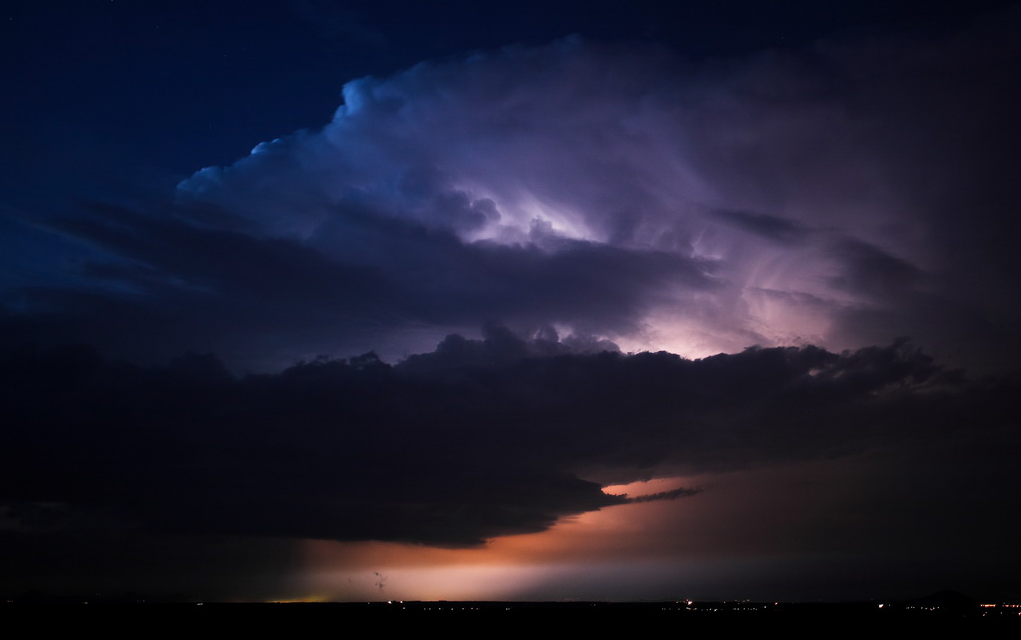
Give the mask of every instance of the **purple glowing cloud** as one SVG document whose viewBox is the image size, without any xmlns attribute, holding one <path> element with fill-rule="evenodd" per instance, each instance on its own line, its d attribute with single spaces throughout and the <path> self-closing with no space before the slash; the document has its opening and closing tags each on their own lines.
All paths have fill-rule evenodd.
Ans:
<svg viewBox="0 0 1021 640">
<path fill-rule="evenodd" d="M 958 225 L 946 203 L 980 198 L 998 203 L 1010 194 L 982 178 L 999 160 L 997 144 L 980 134 L 1010 124 L 1008 111 L 981 98 L 1002 89 L 983 78 L 994 73 L 1003 51 L 975 49 L 974 40 L 998 36 L 975 32 L 948 46 L 916 41 L 894 52 L 881 40 L 863 44 L 829 43 L 804 59 L 765 54 L 725 65 L 685 66 L 664 51 L 602 48 L 571 39 L 536 49 L 514 48 L 448 63 L 422 64 L 391 78 L 351 81 L 333 121 L 320 131 L 305 131 L 255 147 L 250 156 L 227 168 L 205 168 L 178 186 L 182 205 L 213 204 L 242 219 L 251 233 L 311 246 L 326 259 L 383 274 L 414 293 L 401 294 L 388 318 L 374 317 L 382 334 L 418 325 L 466 328 L 493 317 L 521 326 L 552 325 L 608 336 L 627 349 L 668 348 L 691 357 L 761 345 L 816 343 L 842 349 L 909 334 L 937 347 L 959 335 L 958 324 L 996 308 L 1008 283 L 987 282 L 983 296 L 962 298 L 960 285 L 985 271 L 971 259 L 975 245 L 948 256 L 946 234 Z M 947 72 L 950 59 L 975 75 Z M 944 308 L 942 324 L 931 323 L 933 307 Z M 995 243 L 983 245 L 995 260 L 1003 250 Z M 974 213 L 979 218 L 999 215 L 995 207 Z M 955 171 L 969 153 L 970 171 Z"/>
</svg>

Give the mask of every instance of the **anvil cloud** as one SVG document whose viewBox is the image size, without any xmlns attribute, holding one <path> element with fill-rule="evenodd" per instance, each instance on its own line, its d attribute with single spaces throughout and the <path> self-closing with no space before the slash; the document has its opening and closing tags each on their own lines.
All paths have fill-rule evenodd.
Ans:
<svg viewBox="0 0 1021 640">
<path fill-rule="evenodd" d="M 665 348 L 693 358 L 758 345 L 814 344 L 839 349 L 886 343 L 903 334 L 961 365 L 1008 368 L 1018 345 L 1009 327 L 1017 311 L 1009 238 L 1017 186 L 1007 176 L 1019 131 L 1008 100 L 1017 40 L 1004 27 L 982 25 L 947 41 L 881 39 L 823 42 L 806 54 L 758 54 L 735 60 L 687 63 L 664 49 L 597 45 L 573 38 L 536 48 L 517 47 L 418 66 L 388 78 L 351 80 L 332 123 L 259 144 L 249 156 L 228 167 L 203 169 L 179 184 L 175 204 L 91 205 L 87 212 L 40 223 L 87 244 L 76 280 L 22 288 L 10 304 L 9 334 L 37 337 L 40 325 L 131 358 L 166 359 L 190 349 L 220 353 L 232 367 L 270 369 L 322 353 L 344 355 L 374 348 L 392 359 L 429 348 L 449 332 L 469 333 L 492 319 L 529 332 L 543 326 L 611 339 L 627 350 Z"/>
<path fill-rule="evenodd" d="M 1008 159 L 1017 130 L 1001 86 L 1014 44 L 992 29 L 950 43 L 828 43 L 803 59 L 765 54 L 740 63 L 685 65 L 664 51 L 603 48 L 571 39 L 538 49 L 510 49 L 445 63 L 425 63 L 392 78 L 352 80 L 344 89 L 345 103 L 328 126 L 263 144 L 232 167 L 203 170 L 179 186 L 181 203 L 211 203 L 243 219 L 254 233 L 314 247 L 328 260 L 370 270 L 400 290 L 371 315 L 384 326 L 419 323 L 467 328 L 492 317 L 521 326 L 555 324 L 612 337 L 633 348 L 666 347 L 694 357 L 755 344 L 824 344 L 842 348 L 887 341 L 903 333 L 936 348 L 961 337 L 962 323 L 1004 312 L 1003 301 L 1016 293 L 1002 272 L 1009 248 L 976 230 L 1001 222 L 1016 188 L 993 178 Z M 992 358 L 1007 337 L 993 327 L 981 357 Z"/>
</svg>

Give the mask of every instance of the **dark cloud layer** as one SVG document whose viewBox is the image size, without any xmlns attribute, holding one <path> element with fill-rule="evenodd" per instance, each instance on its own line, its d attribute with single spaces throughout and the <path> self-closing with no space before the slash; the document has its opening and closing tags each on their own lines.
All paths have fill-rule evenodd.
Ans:
<svg viewBox="0 0 1021 640">
<path fill-rule="evenodd" d="M 442 327 L 495 318 L 532 328 L 559 322 L 575 328 L 579 336 L 613 327 L 619 334 L 639 330 L 645 314 L 667 286 L 708 292 L 719 287 L 704 261 L 661 251 L 634 252 L 600 243 L 554 237 L 537 228 L 527 244 L 464 243 L 446 229 L 430 229 L 412 222 L 348 214 L 343 230 L 323 231 L 314 243 L 209 226 L 173 215 L 154 215 L 108 206 L 92 206 L 88 217 L 63 218 L 49 224 L 108 253 L 108 259 L 86 261 L 81 267 L 88 286 L 24 288 L 16 305 L 34 310 L 32 314 L 7 313 L 4 339 L 11 342 L 88 341 L 128 359 L 166 359 L 191 349 L 224 351 L 232 364 L 263 368 L 304 355 L 363 347 L 374 337 L 387 346 L 388 335 L 418 325 Z M 338 234 L 328 251 L 323 235 Z"/>
<path fill-rule="evenodd" d="M 603 494 L 601 485 L 672 474 L 733 470 L 916 446 L 932 438 L 1016 437 L 1010 411 L 1014 383 L 974 383 L 940 367 L 905 343 L 838 354 L 812 347 L 759 349 L 691 361 L 666 353 L 626 355 L 610 351 L 583 353 L 549 333 L 525 340 L 498 326 L 490 326 L 481 342 L 451 335 L 433 352 L 390 366 L 371 354 L 345 360 L 316 360 L 273 374 L 232 377 L 213 355 L 182 357 L 166 367 L 144 368 L 106 360 L 87 347 L 9 353 L 3 358 L 4 410 L 7 426 L 0 470 L 7 520 L 23 531 L 73 530 L 101 521 L 154 534 L 218 535 L 399 541 L 445 546 L 475 545 L 492 537 L 545 530 L 560 518 L 628 502 L 628 497 Z M 697 493 L 696 486 L 636 500 L 673 499 Z"/>
</svg>

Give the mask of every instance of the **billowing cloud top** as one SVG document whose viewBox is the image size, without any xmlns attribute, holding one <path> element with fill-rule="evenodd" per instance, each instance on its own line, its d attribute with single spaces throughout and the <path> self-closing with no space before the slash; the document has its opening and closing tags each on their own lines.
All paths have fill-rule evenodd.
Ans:
<svg viewBox="0 0 1021 640">
<path fill-rule="evenodd" d="M 831 43 L 803 58 L 764 54 L 749 60 L 692 68 L 663 51 L 603 49 L 570 39 L 539 49 L 510 49 L 447 63 L 423 64 L 390 79 L 365 78 L 346 84 L 343 105 L 326 128 L 259 145 L 251 156 L 226 169 L 206 169 L 180 185 L 183 200 L 215 203 L 255 223 L 260 232 L 304 242 L 328 257 L 381 271 L 434 302 L 404 311 L 406 319 L 431 323 L 481 321 L 486 315 L 520 323 L 557 323 L 611 336 L 629 347 L 665 346 L 693 356 L 757 344 L 817 343 L 845 347 L 911 334 L 939 344 L 966 322 L 1000 307 L 999 296 L 1015 294 L 1011 283 L 991 273 L 1004 257 L 1000 245 L 972 227 L 1002 215 L 1010 187 L 986 179 L 1008 157 L 998 137 L 1017 134 L 1008 111 L 997 103 L 1010 46 L 988 30 L 952 43 Z M 960 285 L 980 277 L 989 299 L 961 296 Z M 966 224 L 958 216 L 963 206 L 976 218 Z M 991 43 L 986 50 L 972 46 L 980 37 Z"/>
<path fill-rule="evenodd" d="M 88 341 L 127 358 L 168 358 L 188 350 L 217 352 L 232 368 L 271 369 L 322 353 L 344 355 L 374 348 L 391 360 L 426 349 L 449 332 L 469 333 L 492 319 L 528 332 L 544 327 L 614 341 L 627 351 L 666 349 L 692 358 L 760 346 L 814 344 L 838 350 L 888 342 L 904 334 L 955 365 L 1011 367 L 1019 348 L 1014 327 L 1020 303 L 1011 241 L 1017 222 L 1016 146 L 1021 136 L 1009 99 L 1017 91 L 1015 13 L 942 39 L 878 38 L 822 42 L 810 51 L 691 63 L 657 47 L 602 47 L 573 38 L 534 48 L 516 47 L 454 60 L 421 64 L 392 77 L 351 80 L 332 123 L 262 143 L 232 166 L 203 169 L 178 185 L 175 202 L 116 207 L 99 204 L 76 216 L 46 222 L 64 237 L 86 242 L 74 280 L 23 288 L 7 299 L 6 335 L 56 334 Z"/>
</svg>

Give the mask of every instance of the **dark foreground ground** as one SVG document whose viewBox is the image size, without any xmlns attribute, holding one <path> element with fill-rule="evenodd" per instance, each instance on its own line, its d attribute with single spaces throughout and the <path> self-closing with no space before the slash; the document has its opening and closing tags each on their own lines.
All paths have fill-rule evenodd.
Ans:
<svg viewBox="0 0 1021 640">
<path fill-rule="evenodd" d="M 810 632 L 854 626 L 858 628 L 981 629 L 1021 630 L 1021 603 L 975 601 L 961 597 L 945 597 L 902 602 L 812 603 L 678 602 L 609 603 L 599 602 L 431 602 L 317 603 L 251 603 L 47 602 L 10 599 L 0 606 L 0 613 L 7 622 L 17 619 L 30 622 L 39 632 L 54 624 L 97 629 L 115 635 L 136 633 L 140 626 L 178 631 L 196 631 L 209 627 L 270 632 L 292 632 L 316 628 L 346 629 L 348 623 L 377 622 L 381 624 L 416 628 L 449 624 L 479 629 L 494 627 L 512 631 L 527 632 L 548 619 L 594 630 L 607 621 L 635 624 L 667 622 L 678 629 L 708 629 L 716 627 L 759 629 L 773 627 Z"/>
</svg>

